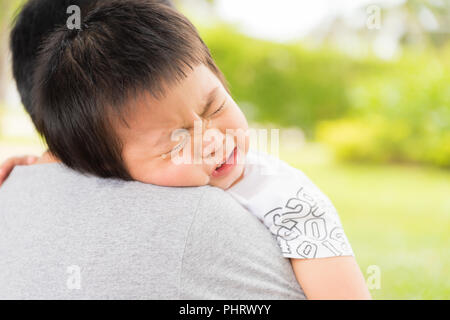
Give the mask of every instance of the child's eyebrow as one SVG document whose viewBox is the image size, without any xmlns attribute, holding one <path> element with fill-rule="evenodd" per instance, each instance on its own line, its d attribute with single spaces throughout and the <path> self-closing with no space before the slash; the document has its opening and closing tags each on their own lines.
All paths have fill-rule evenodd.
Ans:
<svg viewBox="0 0 450 320">
<path fill-rule="evenodd" d="M 218 91 L 219 93 L 220 86 L 217 86 L 209 92 L 207 96 L 206 103 L 201 110 L 200 117 L 204 117 L 209 111 L 209 110 L 216 99 Z M 192 124 L 187 124 L 183 126 L 182 129 L 190 130 L 192 128 Z"/>
</svg>

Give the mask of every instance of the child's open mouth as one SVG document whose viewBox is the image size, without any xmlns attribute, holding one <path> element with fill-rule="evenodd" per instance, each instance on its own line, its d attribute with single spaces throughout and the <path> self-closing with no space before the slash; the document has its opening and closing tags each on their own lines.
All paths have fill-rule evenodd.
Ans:
<svg viewBox="0 0 450 320">
<path fill-rule="evenodd" d="M 236 158 L 237 160 L 237 148 L 236 146 L 233 150 L 233 151 L 227 160 L 216 168 L 213 172 L 212 175 L 214 177 L 221 177 L 229 173 L 232 169 L 237 163 Z"/>
</svg>

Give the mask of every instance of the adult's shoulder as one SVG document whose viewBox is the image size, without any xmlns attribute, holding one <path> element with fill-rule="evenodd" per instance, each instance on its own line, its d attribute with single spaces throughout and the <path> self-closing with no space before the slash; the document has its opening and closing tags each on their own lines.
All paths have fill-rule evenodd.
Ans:
<svg viewBox="0 0 450 320">
<path fill-rule="evenodd" d="M 204 191 L 204 187 L 165 187 L 132 181 L 125 181 L 117 179 L 105 179 L 77 172 L 57 163 L 16 167 L 2 188 L 2 193 L 16 194 L 22 197 L 32 196 L 36 194 L 50 198 L 61 199 L 82 199 L 85 204 L 101 202 L 108 205 L 110 209 L 125 207 L 132 210 L 147 212 L 154 207 L 182 208 L 191 207 L 195 210 L 195 205 L 199 200 Z"/>
<path fill-rule="evenodd" d="M 262 223 L 247 211 L 227 193 L 220 189 L 208 187 L 204 191 L 188 234 L 180 277 L 180 298 L 185 299 L 305 299 L 304 295 L 295 278 L 289 260 L 282 257 L 276 241 Z"/>
</svg>

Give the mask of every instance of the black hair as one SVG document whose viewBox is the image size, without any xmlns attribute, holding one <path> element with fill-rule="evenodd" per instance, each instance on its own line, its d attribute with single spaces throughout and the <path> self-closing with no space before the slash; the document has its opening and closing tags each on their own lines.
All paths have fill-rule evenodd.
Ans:
<svg viewBox="0 0 450 320">
<path fill-rule="evenodd" d="M 12 64 L 13 74 L 23 104 L 26 110 L 34 120 L 31 95 L 32 83 L 32 76 L 34 72 L 39 48 L 43 40 L 57 27 L 66 24 L 68 16 L 67 9 L 70 5 L 76 5 L 80 7 L 82 16 L 86 15 L 89 10 L 98 2 L 108 0 L 30 0 L 24 5 L 15 19 L 13 27 L 10 36 L 10 47 L 12 55 Z M 172 0 L 152 0 L 164 4 L 173 7 Z"/>
<path fill-rule="evenodd" d="M 121 141 L 113 129 L 112 118 L 123 115 L 128 109 L 130 100 L 141 93 L 148 92 L 157 98 L 164 95 L 165 88 L 185 78 L 188 72 L 196 65 L 203 64 L 210 68 L 225 85 L 223 77 L 212 59 L 208 49 L 188 19 L 170 7 L 150 1 L 134 0 L 112 0 L 97 3 L 82 20 L 81 29 L 70 30 L 65 26 L 58 28 L 48 37 L 39 56 L 33 80 L 33 110 L 36 127 L 46 140 L 50 152 L 70 168 L 102 177 L 110 177 L 130 180 L 131 176 L 123 162 Z"/>
</svg>

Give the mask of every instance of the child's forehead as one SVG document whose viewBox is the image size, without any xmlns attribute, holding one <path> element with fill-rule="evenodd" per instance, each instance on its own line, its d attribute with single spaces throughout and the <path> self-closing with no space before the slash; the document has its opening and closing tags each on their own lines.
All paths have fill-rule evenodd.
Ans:
<svg viewBox="0 0 450 320">
<path fill-rule="evenodd" d="M 128 129 L 132 129 L 138 131 L 154 129 L 167 130 L 180 128 L 191 122 L 193 117 L 202 115 L 225 90 L 219 79 L 205 65 L 199 65 L 189 72 L 185 78 L 178 82 L 165 86 L 163 95 L 156 97 L 149 92 L 144 92 L 137 97 L 131 98 L 130 105 L 125 116 Z"/>
</svg>

